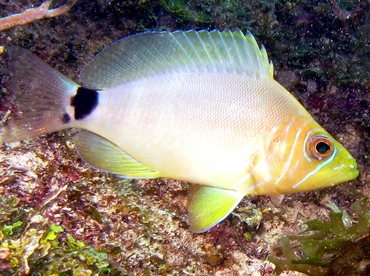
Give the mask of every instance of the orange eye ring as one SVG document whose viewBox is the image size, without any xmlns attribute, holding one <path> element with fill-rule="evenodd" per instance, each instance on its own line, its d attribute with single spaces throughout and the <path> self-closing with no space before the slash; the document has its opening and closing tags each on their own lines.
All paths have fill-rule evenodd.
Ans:
<svg viewBox="0 0 370 276">
<path fill-rule="evenodd" d="M 334 151 L 334 146 L 333 142 L 330 138 L 323 135 L 319 135 L 317 134 L 318 135 L 314 135 L 309 139 L 308 144 L 308 150 L 313 158 L 320 160 L 326 159 L 332 155 Z"/>
</svg>

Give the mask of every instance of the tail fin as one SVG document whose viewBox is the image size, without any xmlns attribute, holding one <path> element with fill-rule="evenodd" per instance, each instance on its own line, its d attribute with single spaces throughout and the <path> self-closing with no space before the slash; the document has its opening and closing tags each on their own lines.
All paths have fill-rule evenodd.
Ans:
<svg viewBox="0 0 370 276">
<path fill-rule="evenodd" d="M 79 85 L 55 70 L 29 51 L 16 46 L 10 46 L 9 51 L 10 61 L 9 66 L 11 77 L 9 89 L 14 93 L 14 108 L 10 117 L 0 131 L 0 143 L 11 142 L 34 137 L 69 127 L 69 123 L 73 118 L 73 112 L 71 109 L 71 98 L 75 95 Z"/>
</svg>

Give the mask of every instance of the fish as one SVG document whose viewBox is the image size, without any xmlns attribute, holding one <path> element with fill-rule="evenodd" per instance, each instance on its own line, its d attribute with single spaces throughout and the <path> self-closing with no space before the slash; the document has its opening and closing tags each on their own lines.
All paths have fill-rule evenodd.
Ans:
<svg viewBox="0 0 370 276">
<path fill-rule="evenodd" d="M 297 99 L 274 79 L 274 69 L 263 46 L 259 46 L 253 35 L 237 29 L 218 31 L 155 31 L 133 35 L 114 42 L 95 56 L 82 71 L 77 81 L 72 80 L 54 69 L 29 51 L 17 46 L 8 46 L 10 79 L 9 88 L 14 94 L 14 106 L 8 119 L 1 128 L 1 144 L 32 138 L 44 134 L 71 128 L 81 129 L 73 139 L 76 149 L 81 158 L 93 167 L 127 178 L 139 179 L 168 178 L 184 181 L 198 185 L 188 204 L 188 222 L 190 230 L 196 233 L 205 232 L 226 218 L 246 195 L 281 195 L 320 189 L 355 179 L 359 173 L 356 162 L 352 155 L 322 127 L 313 118 Z"/>
</svg>

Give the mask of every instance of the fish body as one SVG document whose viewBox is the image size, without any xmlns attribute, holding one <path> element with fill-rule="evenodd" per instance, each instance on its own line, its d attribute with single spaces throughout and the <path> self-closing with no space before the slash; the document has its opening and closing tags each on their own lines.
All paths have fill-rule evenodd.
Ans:
<svg viewBox="0 0 370 276">
<path fill-rule="evenodd" d="M 251 33 L 246 35 L 239 31 L 226 31 L 155 32 L 132 36 L 114 43 L 95 57 L 82 72 L 80 85 L 60 74 L 25 50 L 17 47 L 10 49 L 12 70 L 15 74 L 11 81 L 11 89 L 16 92 L 15 103 L 18 111 L 3 128 L 2 142 L 11 142 L 70 127 L 85 129 L 76 135 L 75 142 L 78 153 L 87 162 L 95 167 L 130 178 L 147 178 L 166 177 L 203 185 L 194 195 L 189 204 L 189 225 L 194 232 L 204 232 L 225 218 L 247 194 L 265 195 L 286 194 L 326 187 L 354 179 L 358 174 L 356 162 L 348 151 L 320 126 L 291 94 L 273 79 L 273 68 L 264 49 L 260 49 Z"/>
</svg>

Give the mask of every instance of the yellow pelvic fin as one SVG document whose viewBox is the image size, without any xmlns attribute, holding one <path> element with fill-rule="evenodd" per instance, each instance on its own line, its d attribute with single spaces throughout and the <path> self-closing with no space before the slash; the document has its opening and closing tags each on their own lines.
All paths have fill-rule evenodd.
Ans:
<svg viewBox="0 0 370 276">
<path fill-rule="evenodd" d="M 231 190 L 227 190 L 211 187 L 202 187 L 196 191 L 191 200 L 190 204 L 188 208 L 189 213 L 188 222 L 190 226 L 191 231 L 197 233 L 201 233 L 206 231 L 227 217 L 244 197 L 245 193 L 240 191 Z"/>
<path fill-rule="evenodd" d="M 156 178 L 160 176 L 158 172 L 146 166 L 128 154 L 116 145 L 102 137 L 87 131 L 81 131 L 75 136 L 74 141 L 77 150 L 82 159 L 94 167 L 120 175 L 126 178 Z"/>
</svg>

